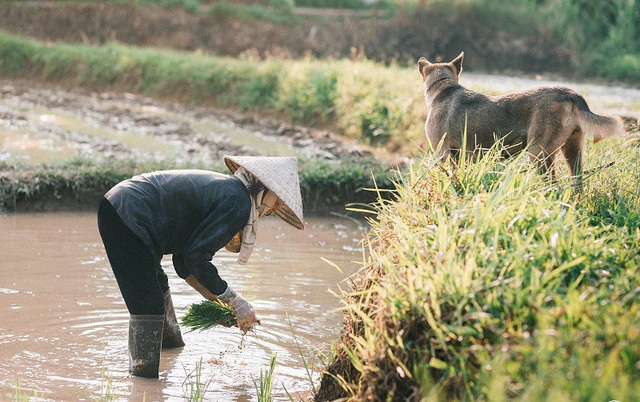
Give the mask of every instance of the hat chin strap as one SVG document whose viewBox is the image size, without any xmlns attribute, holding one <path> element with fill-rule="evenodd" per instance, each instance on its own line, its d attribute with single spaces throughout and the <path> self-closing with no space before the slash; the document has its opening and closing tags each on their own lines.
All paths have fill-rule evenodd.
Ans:
<svg viewBox="0 0 640 402">
<path fill-rule="evenodd" d="M 271 191 L 266 189 L 262 197 L 261 204 L 258 209 L 258 216 L 262 217 L 270 215 L 280 208 L 282 203 L 278 197 Z"/>
</svg>

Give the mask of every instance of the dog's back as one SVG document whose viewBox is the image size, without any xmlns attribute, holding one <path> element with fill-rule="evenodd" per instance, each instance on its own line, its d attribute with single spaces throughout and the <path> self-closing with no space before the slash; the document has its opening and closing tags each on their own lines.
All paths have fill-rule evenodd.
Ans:
<svg viewBox="0 0 640 402">
<path fill-rule="evenodd" d="M 460 87 L 450 90 L 449 96 L 437 98 L 432 106 L 433 114 L 429 113 L 426 129 L 432 138 L 440 139 L 445 132 L 449 138 L 448 146 L 452 149 L 463 149 L 462 136 L 466 133 L 467 140 L 466 147 L 468 151 L 490 148 L 500 137 L 508 150 L 514 152 L 521 150 L 526 142 L 527 134 L 531 119 L 531 114 L 526 105 L 525 99 L 511 96 L 497 97 L 486 96 Z"/>
<path fill-rule="evenodd" d="M 536 141 L 561 146 L 552 137 L 565 133 L 569 135 L 578 130 L 593 136 L 596 142 L 614 135 L 624 135 L 622 121 L 616 117 L 602 116 L 592 113 L 585 100 L 580 94 L 568 88 L 560 87 L 543 87 L 501 96 L 486 96 L 461 88 L 448 105 L 451 109 L 443 131 L 455 136 L 454 132 L 463 133 L 465 122 L 468 137 L 467 148 L 471 151 L 479 148 L 486 149 L 493 145 L 498 138 L 502 140 L 508 151 L 517 152 Z M 547 149 L 550 153 L 556 149 Z M 460 143 L 455 145 L 462 147 Z"/>
</svg>

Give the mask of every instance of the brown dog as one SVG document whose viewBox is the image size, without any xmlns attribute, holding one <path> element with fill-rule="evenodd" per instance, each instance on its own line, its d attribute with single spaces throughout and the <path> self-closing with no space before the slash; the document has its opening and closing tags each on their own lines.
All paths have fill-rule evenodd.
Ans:
<svg viewBox="0 0 640 402">
<path fill-rule="evenodd" d="M 457 81 L 462 70 L 463 52 L 450 63 L 431 63 L 423 57 L 417 62 L 424 82 L 424 94 L 428 113 L 425 126 L 426 135 L 433 149 L 437 149 L 441 141 L 440 156 L 449 157 L 451 153 L 462 149 L 463 134 L 466 126 L 467 140 L 465 147 L 467 152 L 476 152 L 488 149 L 499 139 L 503 141 L 508 157 L 527 147 L 533 161 L 540 163 L 541 172 L 549 172 L 554 178 L 554 163 L 559 152 L 563 153 L 572 175 L 576 177 L 580 189 L 585 132 L 594 136 L 596 142 L 611 136 L 624 134 L 622 122 L 618 117 L 599 116 L 591 112 L 583 97 L 572 89 L 557 87 L 545 87 L 499 96 L 488 96 L 465 89 Z"/>
</svg>

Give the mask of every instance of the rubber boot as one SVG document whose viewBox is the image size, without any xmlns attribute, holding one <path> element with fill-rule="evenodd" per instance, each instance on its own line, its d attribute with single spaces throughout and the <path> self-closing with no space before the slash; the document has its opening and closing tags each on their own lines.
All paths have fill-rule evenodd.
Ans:
<svg viewBox="0 0 640 402">
<path fill-rule="evenodd" d="M 170 292 L 168 289 L 164 294 L 164 310 L 165 308 L 162 348 L 170 348 L 183 347 L 185 344 L 182 337 L 172 301 Z"/>
<path fill-rule="evenodd" d="M 164 315 L 131 315 L 129 323 L 129 371 L 133 376 L 149 378 L 158 378 L 159 372 L 160 354 L 162 342 Z"/>
</svg>

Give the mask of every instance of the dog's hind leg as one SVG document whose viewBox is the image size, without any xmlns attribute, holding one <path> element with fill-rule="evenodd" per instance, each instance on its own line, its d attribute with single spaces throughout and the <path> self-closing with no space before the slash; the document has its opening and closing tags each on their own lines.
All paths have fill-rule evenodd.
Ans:
<svg viewBox="0 0 640 402">
<path fill-rule="evenodd" d="M 562 146 L 561 149 L 569 168 L 571 175 L 576 179 L 575 188 L 575 192 L 582 192 L 583 188 L 582 167 L 583 161 L 584 139 L 584 134 L 580 128 L 577 128 L 568 138 Z"/>
<path fill-rule="evenodd" d="M 542 134 L 547 131 L 541 124 L 532 124 L 529 129 L 528 136 L 528 142 L 529 146 L 528 150 L 531 162 L 535 164 L 541 174 L 546 175 L 550 178 L 552 182 L 555 182 L 555 171 L 554 166 L 557 153 L 559 146 L 554 147 L 554 144 L 546 143 L 549 141 L 544 141 L 545 137 L 549 137 Z"/>
<path fill-rule="evenodd" d="M 553 152 L 549 153 L 543 147 L 539 145 L 534 145 L 529 148 L 530 161 L 536 165 L 540 174 L 545 175 L 553 182 L 557 181 L 556 180 L 555 170 L 554 168 L 557 152 Z"/>
<path fill-rule="evenodd" d="M 532 121 L 527 133 L 527 143 L 532 162 L 536 163 L 541 173 L 546 175 L 550 178 L 552 182 L 556 182 L 555 166 L 557 155 L 561 152 L 561 148 L 571 132 L 563 129 L 559 114 L 552 112 L 557 109 L 554 105 L 544 105 L 548 108 L 542 108 L 533 113 L 531 120 Z"/>
</svg>

